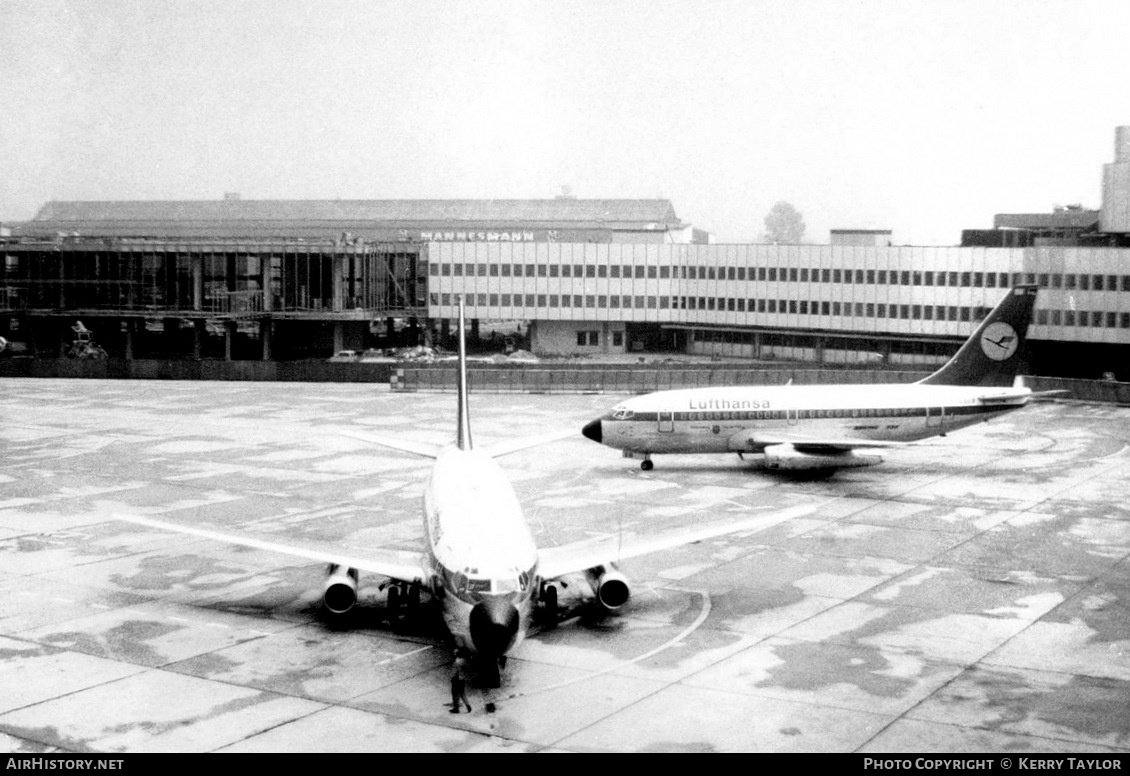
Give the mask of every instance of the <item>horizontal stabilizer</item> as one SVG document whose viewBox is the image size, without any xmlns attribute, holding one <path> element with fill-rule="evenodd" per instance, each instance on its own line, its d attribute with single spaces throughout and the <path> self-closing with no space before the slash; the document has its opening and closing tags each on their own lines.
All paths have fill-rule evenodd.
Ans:
<svg viewBox="0 0 1130 776">
<path fill-rule="evenodd" d="M 1072 391 L 1065 389 L 1055 389 L 1057 390 L 1037 391 L 1031 392 L 1031 398 L 1035 400 L 1041 400 L 1056 397 L 1069 397 L 1072 395 Z"/>
<path fill-rule="evenodd" d="M 385 447 L 427 458 L 437 458 L 444 446 L 420 442 L 385 438 L 371 435 L 367 433 L 346 430 L 341 432 L 345 436 L 367 443 Z"/>
<path fill-rule="evenodd" d="M 520 438 L 493 444 L 485 448 L 485 452 L 492 457 L 499 457 L 530 448 L 578 435 L 576 429 L 567 430 L 559 430 L 545 434 Z"/>
<path fill-rule="evenodd" d="M 577 434 L 575 429 L 563 429 L 540 435 L 517 438 L 496 443 L 489 446 L 476 448 L 490 457 L 500 457 L 533 447 L 567 438 Z M 421 442 L 398 440 L 374 436 L 363 432 L 343 431 L 343 435 L 365 442 L 428 458 L 437 458 L 443 448 L 442 446 Z"/>
<path fill-rule="evenodd" d="M 986 405 L 1010 405 L 1023 403 L 1033 395 L 1031 391 L 1025 388 L 1021 390 L 1009 393 L 995 393 L 977 397 L 977 401 L 981 404 Z"/>
</svg>

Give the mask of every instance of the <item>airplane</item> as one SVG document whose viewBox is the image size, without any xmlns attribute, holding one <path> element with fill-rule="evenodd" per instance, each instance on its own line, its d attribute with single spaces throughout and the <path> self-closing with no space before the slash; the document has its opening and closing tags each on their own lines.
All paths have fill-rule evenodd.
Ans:
<svg viewBox="0 0 1130 776">
<path fill-rule="evenodd" d="M 457 415 L 455 443 L 440 448 L 412 441 L 384 439 L 351 432 L 349 436 L 435 460 L 423 498 L 424 547 L 422 553 L 381 548 L 354 555 L 330 544 L 308 542 L 288 543 L 276 537 L 164 521 L 136 515 L 115 514 L 117 519 L 144 526 L 328 563 L 321 606 L 329 616 L 345 616 L 356 604 L 360 571 L 387 577 L 387 607 L 393 611 L 402 605 L 418 606 L 422 590 L 438 605 L 455 652 L 475 658 L 481 682 L 497 687 L 508 656 L 529 634 L 535 611 L 552 626 L 558 617 L 558 587 L 566 584 L 562 577 L 580 574 L 591 587 L 596 603 L 607 612 L 618 612 L 630 599 L 630 583 L 618 567 L 621 560 L 741 531 L 760 530 L 815 511 L 819 506 L 803 505 L 722 524 L 712 524 L 641 537 L 609 537 L 538 549 L 515 492 L 494 458 L 564 436 L 559 432 L 505 442 L 490 449 L 472 444 L 468 396 L 464 305 L 460 298 L 458 320 Z"/>
<path fill-rule="evenodd" d="M 1020 284 L 1010 290 L 951 359 L 930 376 L 911 384 L 746 386 L 702 388 L 656 392 L 626 400 L 583 427 L 582 434 L 588 439 L 623 451 L 623 457 L 642 458 L 641 469 L 651 471 L 655 454 L 736 453 L 759 468 L 800 473 L 814 477 L 829 476 L 839 469 L 874 465 L 883 461 L 879 448 L 895 447 L 985 421 L 1025 406 L 1033 394 L 1017 376 L 1038 287 Z"/>
</svg>

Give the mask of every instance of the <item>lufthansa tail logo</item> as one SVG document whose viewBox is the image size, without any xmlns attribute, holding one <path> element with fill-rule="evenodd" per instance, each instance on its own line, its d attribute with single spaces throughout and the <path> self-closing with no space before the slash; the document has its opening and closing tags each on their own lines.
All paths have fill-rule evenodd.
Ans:
<svg viewBox="0 0 1130 776">
<path fill-rule="evenodd" d="M 1017 350 L 1019 343 L 1019 338 L 1013 327 L 1007 323 L 998 321 L 991 324 L 985 329 L 981 337 L 981 348 L 987 357 L 996 361 L 1004 361 L 1011 357 Z"/>
</svg>

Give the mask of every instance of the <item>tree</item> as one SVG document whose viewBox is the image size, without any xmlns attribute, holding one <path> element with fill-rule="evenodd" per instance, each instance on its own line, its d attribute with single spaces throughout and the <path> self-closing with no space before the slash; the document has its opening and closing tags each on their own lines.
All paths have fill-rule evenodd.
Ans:
<svg viewBox="0 0 1130 776">
<path fill-rule="evenodd" d="M 793 205 L 784 201 L 778 201 L 764 219 L 765 231 L 764 239 L 768 242 L 778 244 L 799 244 L 803 239 L 805 231 L 805 226 L 803 218 Z"/>
</svg>

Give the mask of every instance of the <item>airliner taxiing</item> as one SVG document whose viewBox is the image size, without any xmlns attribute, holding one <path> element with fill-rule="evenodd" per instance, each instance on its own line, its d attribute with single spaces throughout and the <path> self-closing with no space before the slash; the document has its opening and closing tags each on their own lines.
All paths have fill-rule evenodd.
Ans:
<svg viewBox="0 0 1130 776">
<path fill-rule="evenodd" d="M 302 557 L 329 564 L 323 588 L 323 606 L 328 615 L 346 615 L 356 604 L 360 571 L 388 578 L 388 608 L 418 603 L 423 590 L 440 608 L 454 647 L 476 656 L 486 683 L 497 684 L 504 659 L 528 634 L 535 610 L 540 610 L 549 624 L 557 621 L 558 586 L 566 575 L 584 576 L 592 588 L 596 602 L 607 611 L 617 611 L 630 599 L 630 582 L 617 568 L 620 560 L 735 532 L 761 529 L 815 511 L 816 506 L 802 506 L 719 525 L 698 525 L 689 531 L 654 534 L 638 538 L 612 537 L 539 550 L 512 487 L 494 458 L 565 436 L 558 432 L 483 448 L 473 446 L 469 419 L 463 305 L 460 299 L 458 329 L 458 404 L 456 441 L 441 449 L 418 443 L 350 434 L 362 440 L 435 459 L 423 499 L 424 545 L 421 553 L 383 549 L 353 555 L 336 547 L 306 542 L 292 543 L 238 531 L 210 529 L 130 515 L 115 515 L 120 519 L 145 526 Z"/>
<path fill-rule="evenodd" d="M 1037 292 L 1036 285 L 1015 286 L 990 313 L 952 359 L 930 376 L 911 384 L 743 386 L 663 391 L 629 399 L 583 427 L 582 434 L 591 440 L 623 451 L 625 457 L 642 458 L 641 469 L 651 470 L 653 454 L 736 453 L 763 468 L 828 474 L 838 469 L 873 465 L 882 461 L 879 448 L 897 446 L 985 421 L 1025 406 L 1033 392 L 1019 384 L 1018 370 Z"/>
</svg>

